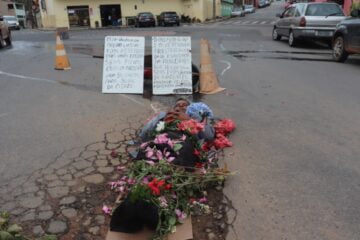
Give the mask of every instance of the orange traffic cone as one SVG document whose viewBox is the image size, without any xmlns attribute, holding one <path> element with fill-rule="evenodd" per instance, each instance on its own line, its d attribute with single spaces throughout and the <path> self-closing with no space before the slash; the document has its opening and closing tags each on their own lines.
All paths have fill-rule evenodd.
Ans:
<svg viewBox="0 0 360 240">
<path fill-rule="evenodd" d="M 219 92 L 225 90 L 225 88 L 220 87 L 215 72 L 213 68 L 212 62 L 210 54 L 210 46 L 208 41 L 204 39 L 201 39 L 200 44 L 200 93 L 207 94 L 214 94 Z"/>
<path fill-rule="evenodd" d="M 63 42 L 60 38 L 59 34 L 56 34 L 56 50 L 55 65 L 55 69 L 58 70 L 67 70 L 71 69 L 68 57 L 67 57 L 65 49 Z"/>
</svg>

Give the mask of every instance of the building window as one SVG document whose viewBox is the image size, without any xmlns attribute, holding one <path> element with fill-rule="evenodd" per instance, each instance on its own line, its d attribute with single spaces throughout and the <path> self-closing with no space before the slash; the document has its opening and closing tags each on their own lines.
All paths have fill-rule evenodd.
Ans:
<svg viewBox="0 0 360 240">
<path fill-rule="evenodd" d="M 8 4 L 8 9 L 10 10 L 14 9 L 14 5 L 12 4 Z"/>
<path fill-rule="evenodd" d="M 24 9 L 23 5 L 19 4 L 15 4 L 16 8 L 16 9 L 23 10 Z"/>
</svg>

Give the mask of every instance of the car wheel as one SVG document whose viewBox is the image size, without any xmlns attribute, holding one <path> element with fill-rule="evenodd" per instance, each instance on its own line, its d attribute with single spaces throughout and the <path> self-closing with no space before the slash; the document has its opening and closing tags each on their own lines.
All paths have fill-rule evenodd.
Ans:
<svg viewBox="0 0 360 240">
<path fill-rule="evenodd" d="M 345 62 L 348 57 L 348 53 L 346 52 L 344 42 L 344 38 L 341 36 L 337 36 L 335 40 L 333 46 L 333 50 L 332 55 L 334 60 L 338 62 Z"/>
<path fill-rule="evenodd" d="M 180 26 L 180 23 L 177 23 L 177 26 Z"/>
<path fill-rule="evenodd" d="M 7 39 L 5 39 L 7 45 L 10 46 L 12 45 L 12 40 L 11 33 L 9 30 L 9 34 Z"/>
<path fill-rule="evenodd" d="M 293 32 L 291 31 L 290 31 L 288 39 L 288 43 L 290 47 L 295 47 L 297 42 L 297 40 L 294 36 Z"/>
<path fill-rule="evenodd" d="M 273 28 L 272 36 L 273 40 L 277 41 L 281 40 L 281 35 L 279 35 L 276 27 Z"/>
</svg>

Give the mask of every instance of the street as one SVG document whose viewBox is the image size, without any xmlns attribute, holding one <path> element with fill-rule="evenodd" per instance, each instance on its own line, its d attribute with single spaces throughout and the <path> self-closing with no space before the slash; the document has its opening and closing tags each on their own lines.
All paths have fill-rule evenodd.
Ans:
<svg viewBox="0 0 360 240">
<path fill-rule="evenodd" d="M 216 116 L 234 119 L 238 129 L 230 136 L 234 146 L 225 151 L 227 168 L 238 173 L 226 182 L 224 193 L 237 211 L 229 211 L 227 217 L 229 228 L 227 240 L 331 239 L 352 240 L 360 239 L 360 147 L 360 57 L 352 55 L 346 63 L 332 62 L 331 51 L 325 44 L 305 42 L 294 48 L 290 47 L 285 38 L 281 41 L 272 41 L 272 28 L 276 19 L 275 15 L 284 9 L 279 1 L 269 6 L 240 18 L 232 18 L 211 23 L 183 25 L 179 27 L 105 29 L 70 31 L 70 39 L 64 41 L 72 69 L 68 71 L 54 71 L 55 33 L 51 31 L 27 30 L 13 31 L 13 46 L 0 50 L 0 209 L 9 211 L 23 221 L 37 219 L 41 212 L 48 212 L 50 217 L 42 219 L 47 220 L 62 212 L 53 205 L 45 211 L 39 208 L 46 203 L 47 187 L 47 175 L 56 170 L 47 171 L 48 166 L 66 158 L 64 153 L 75 152 L 71 159 L 79 158 L 90 159 L 93 155 L 80 156 L 89 145 L 105 140 L 106 150 L 112 149 L 107 144 L 114 144 L 105 133 L 120 132 L 126 128 L 134 130 L 161 109 L 168 109 L 178 96 L 150 96 L 101 93 L 102 65 L 103 59 L 95 57 L 101 55 L 105 35 L 146 36 L 146 48 L 150 52 L 151 36 L 191 36 L 193 62 L 199 66 L 199 50 L 201 37 L 208 39 L 212 48 L 212 59 L 220 84 L 226 91 L 212 95 L 202 95 L 198 98 L 212 108 Z M 49 187 L 56 188 L 55 192 L 48 191 L 52 198 L 61 198 L 72 193 L 71 184 L 64 186 L 60 183 Z M 77 165 L 70 180 L 82 177 L 77 171 L 85 171 L 85 166 Z M 123 142 L 127 141 L 132 132 L 121 136 Z M 34 200 L 29 203 L 23 200 L 24 194 Z M 104 183 L 98 179 L 89 179 L 91 183 Z M 26 184 L 35 190 L 27 192 Z M 39 186 L 36 182 L 40 178 L 44 180 Z"/>
</svg>

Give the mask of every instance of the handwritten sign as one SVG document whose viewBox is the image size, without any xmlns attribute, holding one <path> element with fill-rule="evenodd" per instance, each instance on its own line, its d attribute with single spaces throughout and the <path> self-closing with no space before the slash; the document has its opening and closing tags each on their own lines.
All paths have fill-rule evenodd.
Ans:
<svg viewBox="0 0 360 240">
<path fill-rule="evenodd" d="M 191 51 L 191 37 L 152 37 L 152 41 L 153 85 L 153 94 L 192 94 L 192 74 Z"/>
<path fill-rule="evenodd" d="M 106 36 L 105 41 L 103 70 L 102 91 L 104 93 L 143 93 L 144 69 L 145 38 L 143 37 Z"/>
</svg>

